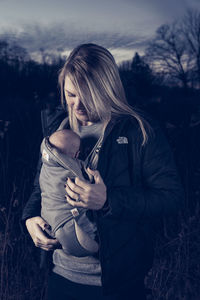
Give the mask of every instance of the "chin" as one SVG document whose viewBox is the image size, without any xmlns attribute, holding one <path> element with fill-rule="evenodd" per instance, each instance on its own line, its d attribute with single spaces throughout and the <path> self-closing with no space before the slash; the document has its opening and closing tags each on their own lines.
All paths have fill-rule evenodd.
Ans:
<svg viewBox="0 0 200 300">
<path fill-rule="evenodd" d="M 76 115 L 76 118 L 80 121 L 89 121 L 89 120 L 88 116 L 84 115 L 80 116 L 81 115 Z"/>
<path fill-rule="evenodd" d="M 79 123 L 83 124 L 89 122 L 89 121 L 88 117 L 84 117 L 76 116 L 77 119 Z"/>
</svg>

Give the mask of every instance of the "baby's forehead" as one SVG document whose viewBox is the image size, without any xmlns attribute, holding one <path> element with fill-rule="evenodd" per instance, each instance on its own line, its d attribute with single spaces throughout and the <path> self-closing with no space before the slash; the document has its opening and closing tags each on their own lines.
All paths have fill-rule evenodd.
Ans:
<svg viewBox="0 0 200 300">
<path fill-rule="evenodd" d="M 79 140 L 80 138 L 76 133 L 71 130 L 67 129 L 62 129 L 64 130 L 59 130 L 54 133 L 56 138 L 61 139 L 67 139 L 67 138 L 71 139 L 75 139 Z"/>
<path fill-rule="evenodd" d="M 80 146 L 80 138 L 77 134 L 70 130 L 58 130 L 51 135 L 49 139 L 51 143 L 55 146 L 60 147 L 64 146 L 70 148 L 73 146 L 77 148 Z"/>
</svg>

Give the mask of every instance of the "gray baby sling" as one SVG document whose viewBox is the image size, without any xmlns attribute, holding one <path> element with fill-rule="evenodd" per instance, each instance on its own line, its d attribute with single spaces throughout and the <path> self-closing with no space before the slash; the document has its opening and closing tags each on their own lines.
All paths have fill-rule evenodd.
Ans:
<svg viewBox="0 0 200 300">
<path fill-rule="evenodd" d="M 86 213 L 87 209 L 81 208 L 75 208 L 68 204 L 65 198 L 66 192 L 64 186 L 68 177 L 73 178 L 77 177 L 84 179 L 82 172 L 90 161 L 90 167 L 96 169 L 98 158 L 98 154 L 103 137 L 102 135 L 99 139 L 96 145 L 85 162 L 68 157 L 64 154 L 60 153 L 49 144 L 48 137 L 44 138 L 41 147 L 43 165 L 42 166 L 40 176 L 40 185 L 42 193 L 42 206 L 41 215 L 51 226 L 51 231 L 48 232 L 51 236 L 56 237 L 61 244 L 64 252 L 71 255 L 80 257 L 83 256 L 90 255 L 98 251 L 98 245 L 94 238 L 94 226 L 87 218 Z M 66 128 L 67 120 L 65 118 L 57 130 L 60 130 Z M 87 234 L 83 229 L 81 225 L 84 223 L 87 225 Z M 93 233 L 93 237 L 91 237 L 92 233 Z"/>
</svg>

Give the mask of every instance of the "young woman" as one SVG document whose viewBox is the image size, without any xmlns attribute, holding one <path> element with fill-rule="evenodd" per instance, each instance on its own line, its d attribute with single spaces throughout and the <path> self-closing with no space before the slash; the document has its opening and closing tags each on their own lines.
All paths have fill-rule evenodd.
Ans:
<svg viewBox="0 0 200 300">
<path fill-rule="evenodd" d="M 169 146 L 156 123 L 137 112 L 128 105 L 119 75 L 117 66 L 111 53 L 103 47 L 93 44 L 83 44 L 74 49 L 69 56 L 59 76 L 62 98 L 62 105 L 67 107 L 69 118 L 63 121 L 60 128 L 70 128 L 81 136 L 84 153 L 82 159 L 88 160 L 88 173 L 94 176 L 94 183 L 92 184 L 78 178 L 73 183 L 69 178 L 66 182 L 66 201 L 76 208 L 84 207 L 90 210 L 95 227 L 96 240 L 99 244 L 99 251 L 97 255 L 81 257 L 65 254 L 62 250 L 57 248 L 58 242 L 45 236 L 43 229 L 48 225 L 40 216 L 40 206 L 41 198 L 37 174 L 34 190 L 24 210 L 23 219 L 36 246 L 48 251 L 53 249 L 53 268 L 49 277 L 48 292 L 48 299 L 70 300 L 75 299 L 106 299 L 110 300 L 125 299 L 145 300 L 144 285 L 144 277 L 152 266 L 155 230 L 159 220 L 163 217 L 177 213 L 182 199 L 182 190 Z"/>
</svg>

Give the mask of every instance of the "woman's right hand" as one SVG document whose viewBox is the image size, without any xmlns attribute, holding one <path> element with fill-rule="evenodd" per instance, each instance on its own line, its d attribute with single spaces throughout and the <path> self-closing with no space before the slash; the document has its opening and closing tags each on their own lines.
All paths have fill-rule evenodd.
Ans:
<svg viewBox="0 0 200 300">
<path fill-rule="evenodd" d="M 45 228 L 48 228 L 49 226 L 41 217 L 37 216 L 38 217 L 34 217 L 27 219 L 25 223 L 28 231 L 36 247 L 38 247 L 44 250 L 49 251 L 59 247 L 60 244 L 59 243 L 56 239 L 50 238 L 49 239 L 45 233 Z"/>
</svg>

